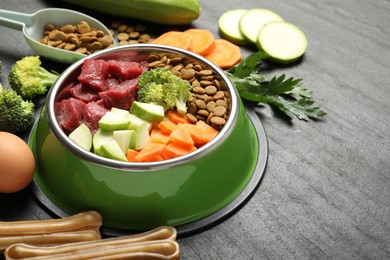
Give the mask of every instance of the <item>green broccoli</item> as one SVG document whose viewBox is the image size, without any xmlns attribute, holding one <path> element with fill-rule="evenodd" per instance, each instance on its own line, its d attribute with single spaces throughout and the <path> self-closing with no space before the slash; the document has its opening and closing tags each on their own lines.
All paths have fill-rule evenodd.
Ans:
<svg viewBox="0 0 390 260">
<path fill-rule="evenodd" d="M 41 66 L 40 56 L 27 56 L 17 61 L 12 67 L 9 76 L 9 82 L 11 86 L 22 98 L 27 99 L 31 99 L 38 95 L 45 94 L 47 90 L 51 87 L 59 76 L 59 75 L 48 71 Z"/>
<path fill-rule="evenodd" d="M 15 134 L 20 133 L 24 131 L 28 128 L 34 123 L 35 113 L 35 107 L 34 103 L 30 101 L 26 101 L 12 89 L 5 89 L 0 83 L 0 131 L 10 132 Z"/>
<path fill-rule="evenodd" d="M 176 108 L 177 111 L 181 114 L 185 114 L 187 110 L 187 101 L 190 100 L 193 95 L 191 91 L 192 85 L 188 82 L 173 74 L 168 67 L 160 67 L 147 71 L 141 74 L 138 79 L 138 97 L 139 101 L 160 104 L 166 109 Z"/>
<path fill-rule="evenodd" d="M 163 106 L 165 110 L 172 107 L 165 103 L 164 98 L 164 88 L 163 84 L 159 84 L 155 82 L 152 82 L 145 85 L 145 86 L 138 90 L 138 100 L 142 102 L 149 103 L 154 103 Z"/>
</svg>

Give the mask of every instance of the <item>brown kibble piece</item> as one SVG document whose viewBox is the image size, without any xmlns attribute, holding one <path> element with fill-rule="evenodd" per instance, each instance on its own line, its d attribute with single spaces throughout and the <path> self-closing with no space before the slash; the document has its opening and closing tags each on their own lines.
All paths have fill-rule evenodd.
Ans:
<svg viewBox="0 0 390 260">
<path fill-rule="evenodd" d="M 211 96 L 215 95 L 217 91 L 217 88 L 216 87 L 212 85 L 209 85 L 205 87 L 205 90 L 206 94 L 210 95 Z"/>
<path fill-rule="evenodd" d="M 213 112 L 216 106 L 216 103 L 213 101 L 211 101 L 207 103 L 207 109 L 209 112 Z"/>
<path fill-rule="evenodd" d="M 125 33 L 126 32 L 122 32 L 120 33 L 119 33 L 117 37 L 119 41 L 123 41 L 123 40 L 125 41 L 129 39 L 129 34 Z"/>
<path fill-rule="evenodd" d="M 198 118 L 196 117 L 192 114 L 191 113 L 187 113 L 186 115 L 188 119 L 189 119 L 191 123 L 194 123 L 198 121 Z"/>
<path fill-rule="evenodd" d="M 222 106 L 226 108 L 227 108 L 227 104 L 226 100 L 222 99 L 220 99 L 216 101 L 216 105 L 218 106 Z"/>
<path fill-rule="evenodd" d="M 197 107 L 196 104 L 194 102 L 190 102 L 187 107 L 187 112 L 194 115 L 194 113 L 195 115 L 197 111 Z"/>
<path fill-rule="evenodd" d="M 215 95 L 212 97 L 216 100 L 221 99 L 225 97 L 225 93 L 222 91 L 217 91 Z"/>
<path fill-rule="evenodd" d="M 192 79 L 193 78 L 195 74 L 195 70 L 191 68 L 192 69 L 184 69 L 181 71 L 183 78 L 183 79 L 188 80 Z"/>
<path fill-rule="evenodd" d="M 226 108 L 222 106 L 217 106 L 213 109 L 215 110 L 213 111 L 216 116 L 218 116 L 223 117 L 226 113 Z"/>
<path fill-rule="evenodd" d="M 91 28 L 89 24 L 85 22 L 80 22 L 77 26 L 77 31 L 82 34 L 86 33 L 91 31 Z"/>
<path fill-rule="evenodd" d="M 134 31 L 129 33 L 129 37 L 132 39 L 134 39 L 138 38 L 140 34 L 139 33 L 138 31 Z"/>
<path fill-rule="evenodd" d="M 65 50 L 73 51 L 76 47 L 76 45 L 72 43 L 66 43 L 64 47 Z"/>
<path fill-rule="evenodd" d="M 197 99 L 195 102 L 196 106 L 200 109 L 205 109 L 207 108 L 207 104 L 203 101 L 205 100 Z"/>
<path fill-rule="evenodd" d="M 197 112 L 197 114 L 203 116 L 208 117 L 209 115 L 209 111 L 205 109 L 199 109 Z"/>
<path fill-rule="evenodd" d="M 210 119 L 211 124 L 214 124 L 218 126 L 223 125 L 226 123 L 226 120 L 218 116 L 215 116 Z"/>
<path fill-rule="evenodd" d="M 111 25 L 112 28 L 117 29 L 121 24 L 121 22 L 117 20 L 116 20 L 112 22 Z"/>
<path fill-rule="evenodd" d="M 119 33 L 124 32 L 126 32 L 127 28 L 127 25 L 123 24 L 121 24 L 117 29 L 117 30 Z"/>
<path fill-rule="evenodd" d="M 205 93 L 205 89 L 203 87 L 197 86 L 198 87 L 194 87 L 192 88 L 193 92 L 197 93 L 198 94 L 204 94 Z"/>
</svg>

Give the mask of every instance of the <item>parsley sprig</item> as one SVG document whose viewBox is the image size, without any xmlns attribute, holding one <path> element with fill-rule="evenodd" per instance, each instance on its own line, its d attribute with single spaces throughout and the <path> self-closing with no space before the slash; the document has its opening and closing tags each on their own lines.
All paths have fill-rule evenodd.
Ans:
<svg viewBox="0 0 390 260">
<path fill-rule="evenodd" d="M 269 80 L 264 77 L 260 72 L 260 62 L 269 57 L 266 53 L 259 51 L 242 60 L 239 64 L 225 71 L 225 72 L 234 84 L 237 89 L 240 96 L 243 99 L 255 102 L 267 104 L 279 110 L 290 118 L 297 117 L 298 119 L 307 121 L 310 119 L 322 119 L 326 114 L 320 107 L 314 106 L 314 101 L 312 97 L 312 91 L 302 85 L 302 79 L 286 78 L 284 74 L 278 77 L 274 76 Z"/>
</svg>

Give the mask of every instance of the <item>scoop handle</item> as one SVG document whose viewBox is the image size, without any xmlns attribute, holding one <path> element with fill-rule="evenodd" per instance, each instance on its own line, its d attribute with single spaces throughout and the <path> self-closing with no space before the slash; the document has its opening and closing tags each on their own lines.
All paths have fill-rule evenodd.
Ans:
<svg viewBox="0 0 390 260">
<path fill-rule="evenodd" d="M 23 13 L 0 9 L 0 25 L 5 26 L 9 28 L 19 30 L 21 31 L 25 25 L 27 25 L 31 24 L 31 19 L 30 15 Z"/>
</svg>

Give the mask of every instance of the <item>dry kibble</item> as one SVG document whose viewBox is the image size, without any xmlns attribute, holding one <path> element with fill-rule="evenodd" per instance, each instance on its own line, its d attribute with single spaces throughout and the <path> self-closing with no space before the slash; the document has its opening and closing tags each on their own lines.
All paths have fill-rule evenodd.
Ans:
<svg viewBox="0 0 390 260">
<path fill-rule="evenodd" d="M 131 26 L 127 26 L 126 32 L 129 33 L 133 32 L 134 30 L 135 32 L 135 27 Z"/>
<path fill-rule="evenodd" d="M 216 100 L 221 99 L 225 97 L 225 93 L 222 91 L 217 91 L 215 95 L 212 97 Z"/>
<path fill-rule="evenodd" d="M 183 79 L 188 80 L 192 79 L 193 78 L 195 74 L 195 70 L 191 68 L 189 69 L 186 68 L 186 69 L 181 70 L 181 71 L 183 78 Z"/>
<path fill-rule="evenodd" d="M 226 120 L 220 117 L 216 116 L 215 116 L 211 118 L 210 121 L 212 124 L 219 125 L 224 125 L 226 122 Z"/>
<path fill-rule="evenodd" d="M 202 86 L 208 86 L 212 84 L 212 82 L 208 80 L 201 80 L 200 83 Z"/>
<path fill-rule="evenodd" d="M 130 43 L 128 41 L 124 40 L 121 41 L 120 40 L 118 44 L 122 46 L 123 45 L 127 45 Z"/>
<path fill-rule="evenodd" d="M 215 95 L 217 91 L 217 88 L 216 87 L 212 85 L 209 85 L 206 87 L 205 88 L 206 95 L 207 94 L 211 96 Z"/>
<path fill-rule="evenodd" d="M 121 24 L 117 29 L 118 32 L 126 32 L 127 28 L 127 25 L 123 24 Z"/>
<path fill-rule="evenodd" d="M 205 100 L 197 99 L 195 102 L 196 106 L 200 109 L 205 109 L 207 108 L 207 104 L 203 101 Z"/>
<path fill-rule="evenodd" d="M 193 115 L 196 114 L 197 110 L 197 107 L 195 103 L 194 102 L 190 102 L 187 107 L 187 112 Z"/>
<path fill-rule="evenodd" d="M 209 115 L 209 111 L 205 109 L 199 109 L 197 112 L 197 114 L 203 116 L 208 117 Z"/>
<path fill-rule="evenodd" d="M 66 43 L 64 47 L 65 50 L 73 51 L 76 47 L 76 45 L 72 43 Z"/>
<path fill-rule="evenodd" d="M 129 34 L 128 34 L 124 32 L 120 33 L 119 33 L 117 37 L 119 41 L 127 41 L 129 38 Z"/>
<path fill-rule="evenodd" d="M 191 113 L 187 113 L 186 115 L 188 119 L 189 119 L 191 123 L 194 123 L 198 121 L 198 118 Z"/>
<path fill-rule="evenodd" d="M 194 87 L 192 88 L 193 92 L 197 93 L 198 94 L 205 94 L 205 89 L 204 88 L 199 86 L 200 87 Z"/>
<path fill-rule="evenodd" d="M 75 25 L 70 24 L 66 24 L 60 27 L 50 23 L 46 24 L 44 28 L 44 33 L 42 34 L 46 36 L 38 40 L 40 42 L 53 47 L 64 49 L 70 51 L 75 51 L 80 53 L 87 54 L 87 55 L 105 48 L 111 47 L 113 44 L 113 39 L 111 35 L 106 35 L 103 30 L 98 30 L 92 27 L 85 21 L 82 21 Z"/>
<path fill-rule="evenodd" d="M 213 101 L 211 101 L 207 103 L 207 109 L 209 112 L 213 112 L 216 106 L 216 103 Z"/>
<path fill-rule="evenodd" d="M 77 31 L 82 34 L 85 33 L 90 32 L 91 30 L 91 28 L 89 24 L 85 22 L 80 22 L 77 26 Z"/>
<path fill-rule="evenodd" d="M 114 20 L 111 24 L 111 27 L 115 29 L 117 29 L 121 24 L 121 22 L 117 20 L 115 22 Z"/>
<path fill-rule="evenodd" d="M 216 116 L 223 117 L 226 113 L 226 108 L 222 106 L 216 106 L 213 111 L 213 112 Z"/>
<path fill-rule="evenodd" d="M 218 106 L 222 106 L 226 108 L 227 108 L 227 104 L 226 100 L 222 99 L 220 99 L 216 101 L 216 105 Z"/>
<path fill-rule="evenodd" d="M 73 25 L 69 24 L 63 26 L 60 28 L 60 32 L 61 31 L 67 34 L 72 33 L 74 33 L 75 29 Z"/>
</svg>

